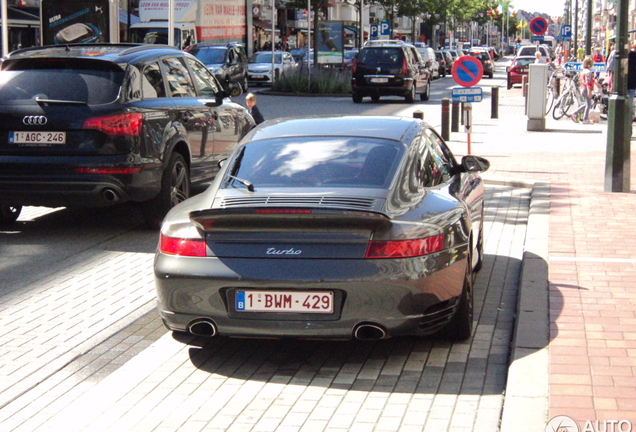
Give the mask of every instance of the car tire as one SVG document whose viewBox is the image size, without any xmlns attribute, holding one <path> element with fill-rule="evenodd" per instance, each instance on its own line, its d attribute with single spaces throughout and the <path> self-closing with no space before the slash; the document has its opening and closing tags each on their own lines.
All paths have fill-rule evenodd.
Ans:
<svg viewBox="0 0 636 432">
<path fill-rule="evenodd" d="M 371 96 L 372 101 L 377 102 L 380 100 L 380 96 L 376 95 L 372 95 L 374 96 Z"/>
<path fill-rule="evenodd" d="M 442 329 L 441 333 L 443 337 L 457 341 L 462 341 L 467 339 L 472 335 L 473 319 L 473 281 L 470 254 L 469 255 L 461 294 L 458 301 L 457 308 L 455 313 L 448 324 Z"/>
<path fill-rule="evenodd" d="M 21 212 L 22 208 L 21 206 L 4 205 L 0 204 L 0 225 L 6 225 L 13 224 L 18 218 Z"/>
<path fill-rule="evenodd" d="M 190 179 L 188 167 L 183 156 L 179 153 L 173 152 L 170 157 L 162 175 L 161 185 L 161 189 L 157 197 L 145 203 L 143 209 L 143 213 L 146 224 L 149 228 L 156 229 L 160 228 L 162 222 L 169 210 L 190 196 Z"/>
<path fill-rule="evenodd" d="M 492 79 L 494 75 L 492 72 L 488 74 L 488 78 L 491 79 Z"/>
<path fill-rule="evenodd" d="M 354 94 L 353 96 L 352 94 L 352 99 L 354 103 L 361 103 L 363 98 L 362 97 L 362 96 Z"/>
<path fill-rule="evenodd" d="M 412 103 L 415 101 L 416 87 L 416 82 L 413 82 L 412 86 L 409 92 L 405 97 L 406 102 L 408 103 Z"/>
<path fill-rule="evenodd" d="M 507 89 L 510 90 L 512 88 L 513 84 L 512 85 L 510 75 L 508 75 L 507 80 Z"/>
<path fill-rule="evenodd" d="M 423 101 L 428 101 L 430 98 L 430 91 L 431 83 L 432 82 L 428 81 L 424 92 L 420 94 L 420 100 Z"/>
<path fill-rule="evenodd" d="M 482 210 L 481 222 L 482 221 L 479 231 L 477 243 L 476 251 L 478 255 L 478 259 L 473 268 L 473 276 L 482 269 L 484 261 L 484 250 L 483 225 L 484 215 Z"/>
</svg>

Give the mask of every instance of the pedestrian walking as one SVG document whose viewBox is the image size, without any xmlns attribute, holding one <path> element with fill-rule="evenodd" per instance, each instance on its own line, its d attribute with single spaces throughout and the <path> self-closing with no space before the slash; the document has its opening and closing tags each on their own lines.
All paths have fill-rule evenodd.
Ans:
<svg viewBox="0 0 636 432">
<path fill-rule="evenodd" d="M 255 121 L 257 125 L 264 122 L 264 118 L 259 109 L 256 105 L 256 96 L 252 93 L 248 93 L 246 96 L 245 101 L 249 111 Z"/>
</svg>

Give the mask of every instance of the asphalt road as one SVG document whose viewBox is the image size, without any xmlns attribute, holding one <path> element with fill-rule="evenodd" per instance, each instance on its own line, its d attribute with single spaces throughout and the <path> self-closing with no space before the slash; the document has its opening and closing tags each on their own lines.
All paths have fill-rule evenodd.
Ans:
<svg viewBox="0 0 636 432">
<path fill-rule="evenodd" d="M 529 203 L 529 190 L 492 186 L 487 193 L 485 264 L 476 281 L 475 337 L 465 343 L 452 343 L 436 338 L 399 338 L 375 342 L 349 342 L 189 338 L 178 340 L 162 326 L 154 308 L 152 261 L 158 233 L 143 228 L 141 216 L 133 205 L 98 211 L 72 211 L 65 209 L 26 208 L 17 225 L 0 231 L 0 431 L 70 430 L 257 430 L 360 430 L 493 431 L 498 427 L 503 401 L 518 282 Z M 435 81 L 430 102 L 410 105 L 397 98 L 354 105 L 349 97 L 293 97 L 258 95 L 258 104 L 266 118 L 321 114 L 406 115 L 419 108 L 429 117 L 439 112 L 439 96 L 455 85 L 449 77 Z"/>
</svg>

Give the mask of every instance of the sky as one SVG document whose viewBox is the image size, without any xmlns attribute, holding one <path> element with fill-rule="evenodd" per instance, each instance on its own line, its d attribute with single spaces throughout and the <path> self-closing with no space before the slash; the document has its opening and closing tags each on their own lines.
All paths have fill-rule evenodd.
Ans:
<svg viewBox="0 0 636 432">
<path fill-rule="evenodd" d="M 524 10 L 528 12 L 535 12 L 546 13 L 552 16 L 562 16 L 565 2 L 562 0 L 512 0 L 511 3 L 515 10 Z"/>
</svg>

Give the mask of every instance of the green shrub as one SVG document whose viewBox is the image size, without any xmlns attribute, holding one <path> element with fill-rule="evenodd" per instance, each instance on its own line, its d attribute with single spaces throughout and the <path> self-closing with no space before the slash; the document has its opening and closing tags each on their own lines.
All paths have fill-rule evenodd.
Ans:
<svg viewBox="0 0 636 432">
<path fill-rule="evenodd" d="M 315 68 L 311 70 L 311 78 L 308 77 L 308 73 L 306 68 L 299 69 L 293 73 L 288 73 L 276 82 L 272 88 L 273 91 L 300 94 L 338 94 L 347 95 L 351 94 L 351 73 L 349 69 L 341 70 L 337 68 Z"/>
</svg>

